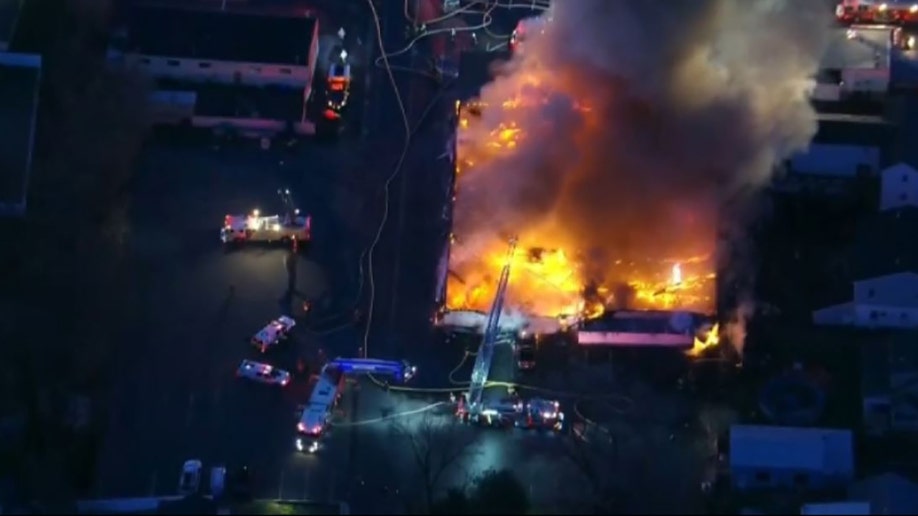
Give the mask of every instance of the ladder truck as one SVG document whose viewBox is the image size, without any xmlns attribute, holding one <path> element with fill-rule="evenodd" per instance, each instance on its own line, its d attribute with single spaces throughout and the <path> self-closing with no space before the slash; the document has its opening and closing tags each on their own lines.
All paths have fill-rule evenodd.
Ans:
<svg viewBox="0 0 918 516">
<path fill-rule="evenodd" d="M 293 202 L 289 189 L 281 189 L 277 192 L 284 206 L 284 215 L 262 215 L 258 209 L 247 215 L 226 215 L 220 233 L 221 242 L 226 246 L 239 246 L 254 242 L 269 243 L 290 243 L 296 251 L 299 243 L 309 241 L 311 237 L 311 217 L 307 215 L 302 215 Z"/>
<path fill-rule="evenodd" d="M 494 402 L 484 400 L 483 396 L 490 371 L 496 345 L 508 345 L 505 332 L 501 332 L 500 321 L 511 270 L 512 258 L 516 250 L 518 240 L 514 237 L 509 243 L 508 258 L 501 272 L 495 296 L 490 309 L 478 354 L 473 368 L 469 389 L 465 396 L 458 401 L 457 416 L 466 422 L 488 426 L 518 427 L 559 431 L 563 428 L 564 416 L 557 401 L 536 398 L 525 400 L 518 397 L 512 397 Z"/>
</svg>

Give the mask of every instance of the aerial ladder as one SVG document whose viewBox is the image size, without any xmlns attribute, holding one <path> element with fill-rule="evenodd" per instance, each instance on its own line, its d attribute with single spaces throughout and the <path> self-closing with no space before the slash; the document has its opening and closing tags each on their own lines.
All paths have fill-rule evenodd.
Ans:
<svg viewBox="0 0 918 516">
<path fill-rule="evenodd" d="M 518 241 L 516 237 L 510 239 L 507 260 L 501 272 L 495 296 L 491 306 L 482 340 L 472 372 L 470 385 L 466 398 L 469 416 L 477 417 L 482 411 L 482 398 L 484 389 L 490 370 L 495 346 L 499 339 L 500 333 L 499 322 L 503 308 L 505 295 L 508 284 L 512 262 L 512 258 L 516 250 Z"/>
<path fill-rule="evenodd" d="M 300 211 L 295 206 L 289 189 L 278 189 L 277 192 L 281 200 L 284 207 L 284 225 L 291 225 L 295 223 Z"/>
</svg>

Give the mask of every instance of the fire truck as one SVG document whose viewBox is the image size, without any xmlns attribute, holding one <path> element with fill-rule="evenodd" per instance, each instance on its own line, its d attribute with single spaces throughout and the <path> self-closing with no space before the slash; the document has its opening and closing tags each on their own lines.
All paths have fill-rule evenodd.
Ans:
<svg viewBox="0 0 918 516">
<path fill-rule="evenodd" d="M 310 241 L 311 237 L 311 216 L 300 215 L 300 210 L 294 207 L 289 189 L 277 191 L 287 209 L 283 215 L 263 215 L 257 209 L 248 215 L 226 215 L 220 233 L 220 239 L 224 246 L 236 246 L 254 242 L 267 243 L 291 243 L 296 250 L 298 243 Z"/>
<path fill-rule="evenodd" d="M 518 428 L 553 431 L 558 432 L 563 429 L 564 421 L 564 414 L 560 409 L 559 401 L 536 398 L 524 400 L 517 397 L 505 398 L 495 402 L 484 402 L 479 410 L 471 411 L 465 398 L 461 397 L 457 402 L 456 416 L 465 422 L 489 427 Z"/>
<path fill-rule="evenodd" d="M 888 1 L 866 0 L 843 0 L 836 5 L 835 15 L 838 21 L 844 25 L 859 24 L 875 24 L 908 25 L 918 23 L 918 1 Z"/>
</svg>

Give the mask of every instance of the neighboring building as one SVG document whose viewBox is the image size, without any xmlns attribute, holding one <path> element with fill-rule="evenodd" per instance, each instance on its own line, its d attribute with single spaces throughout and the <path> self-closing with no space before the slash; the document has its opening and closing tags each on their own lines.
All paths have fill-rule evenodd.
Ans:
<svg viewBox="0 0 918 516">
<path fill-rule="evenodd" d="M 913 515 L 918 514 L 918 485 L 899 475 L 891 473 L 870 477 L 855 483 L 849 488 L 849 500 L 861 500 L 869 504 L 871 510 L 870 514 L 879 515 Z"/>
<path fill-rule="evenodd" d="M 41 57 L 33 55 L 6 53 L 0 53 L 0 133 L 4 142 L 0 147 L 0 216 L 23 216 L 26 210 L 28 185 L 32 166 L 32 159 L 41 74 Z"/>
<path fill-rule="evenodd" d="M 816 310 L 813 314 L 813 322 L 818 325 L 853 326 L 872 328 L 918 328 L 918 274 L 911 272 L 901 272 L 854 282 L 852 301 Z"/>
<path fill-rule="evenodd" d="M 615 311 L 596 319 L 585 321 L 577 333 L 577 343 L 582 346 L 597 347 L 645 347 L 689 349 L 693 347 L 697 330 L 704 324 L 705 316 L 687 312 L 663 311 Z"/>
<path fill-rule="evenodd" d="M 110 57 L 141 70 L 156 82 L 158 90 L 151 101 L 157 122 L 168 124 L 183 123 L 209 129 L 232 129 L 249 136 L 266 136 L 289 130 L 302 134 L 313 134 L 315 126 L 306 119 L 306 105 L 311 95 L 318 51 L 318 21 L 307 16 L 281 16 L 210 10 L 194 10 L 140 5 L 132 9 L 125 27 L 113 41 Z"/>
<path fill-rule="evenodd" d="M 802 506 L 800 514 L 805 515 L 845 516 L 868 515 L 872 515 L 870 503 L 864 502 L 832 502 L 828 503 L 813 503 Z"/>
<path fill-rule="evenodd" d="M 918 172 L 912 167 L 904 163 L 899 163 L 884 170 L 881 174 L 881 182 L 879 210 L 886 211 L 909 207 L 918 207 Z"/>
<path fill-rule="evenodd" d="M 882 436 L 891 433 L 912 433 L 918 430 L 918 345 L 918 334 L 914 331 L 891 331 L 887 332 L 876 332 L 869 337 L 870 341 L 861 348 L 861 379 L 862 411 L 864 431 L 869 435 Z"/>
<path fill-rule="evenodd" d="M 21 4 L 22 0 L 0 0 L 0 52 L 5 52 L 9 50 L 18 21 L 21 8 Z"/>
<path fill-rule="evenodd" d="M 885 163 L 896 133 L 896 128 L 879 115 L 856 115 L 841 113 L 820 113 L 818 119 L 818 131 L 808 148 L 789 159 L 786 165 L 791 177 L 785 178 L 785 182 L 792 182 L 796 175 L 829 177 L 849 179 L 861 176 L 875 176 Z"/>
<path fill-rule="evenodd" d="M 855 278 L 852 300 L 816 310 L 812 314 L 813 323 L 820 325 L 857 326 L 869 328 L 918 328 L 918 247 L 914 236 L 918 223 L 918 172 L 903 162 L 883 170 L 880 176 L 879 212 L 861 224 L 846 262 L 849 277 Z"/>
<path fill-rule="evenodd" d="M 734 488 L 741 490 L 798 489 L 824 489 L 847 486 L 854 477 L 853 435 L 851 431 L 847 430 L 748 425 L 733 425 L 730 430 L 729 460 L 731 480 Z"/>
</svg>

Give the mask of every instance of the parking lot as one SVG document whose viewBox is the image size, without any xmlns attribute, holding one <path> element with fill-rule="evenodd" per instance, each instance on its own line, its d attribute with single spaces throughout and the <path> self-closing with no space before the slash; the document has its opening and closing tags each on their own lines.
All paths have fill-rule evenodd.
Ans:
<svg viewBox="0 0 918 516">
<path fill-rule="evenodd" d="M 142 321 L 122 350 L 110 423 L 100 467 L 99 494 L 139 495 L 173 493 L 182 461 L 196 457 L 208 464 L 251 465 L 262 490 L 277 489 L 284 464 L 291 460 L 296 407 L 308 397 L 306 380 L 299 378 L 285 391 L 239 381 L 233 375 L 242 359 L 255 357 L 257 351 L 246 343 L 249 337 L 273 318 L 284 313 L 300 314 L 303 299 L 312 299 L 317 307 L 310 317 L 323 318 L 351 307 L 358 276 L 357 251 L 348 248 L 349 218 L 357 208 L 340 182 L 348 172 L 348 164 L 337 147 L 315 147 L 297 156 L 245 149 L 217 150 L 156 148 L 147 151 L 138 180 L 132 239 L 137 287 L 143 312 Z M 225 254 L 217 237 L 224 214 L 281 208 L 276 189 L 289 186 L 303 211 L 312 214 L 315 244 L 299 257 L 280 249 L 242 249 Z M 344 324 L 342 329 L 322 336 L 298 328 L 284 348 L 268 355 L 267 361 L 294 371 L 297 356 L 312 357 L 321 345 L 330 354 L 353 355 L 356 340 L 351 325 Z M 291 259 L 295 265 L 295 296 L 286 296 Z M 329 321 L 324 327 L 352 319 L 349 312 Z M 289 485 L 304 484 L 286 475 Z"/>
</svg>

